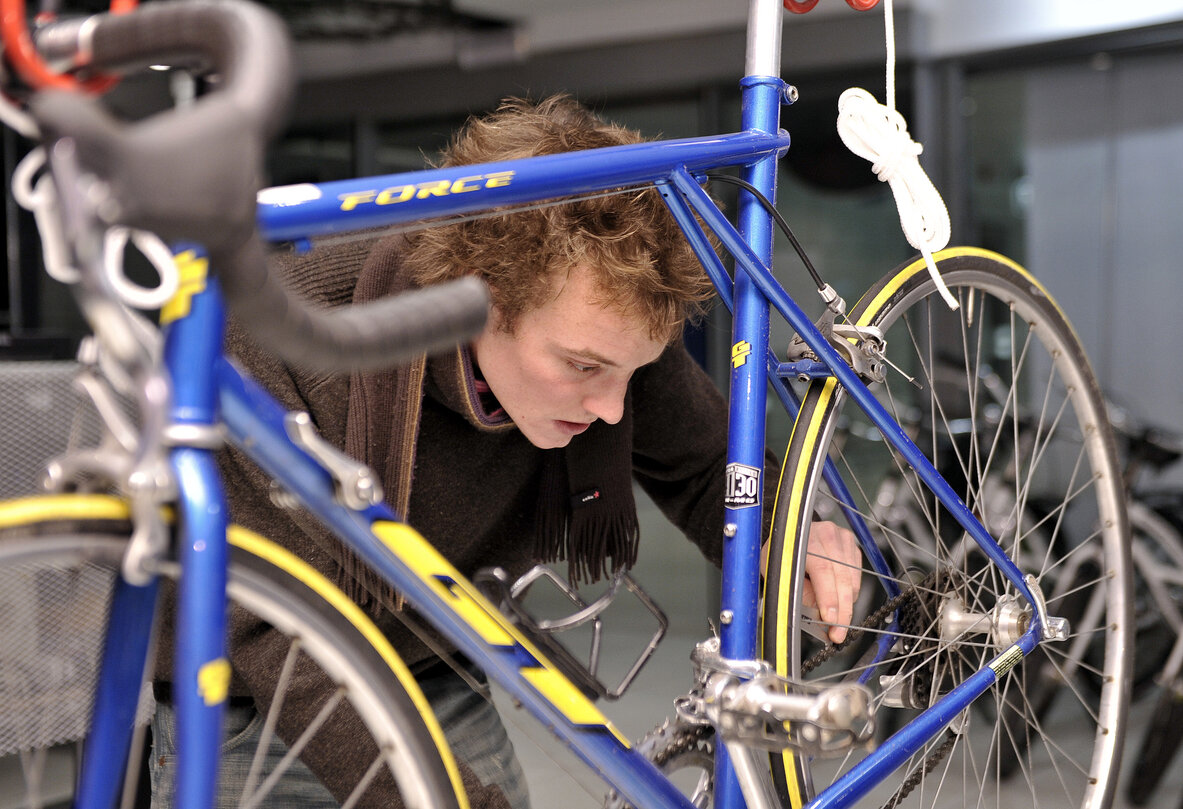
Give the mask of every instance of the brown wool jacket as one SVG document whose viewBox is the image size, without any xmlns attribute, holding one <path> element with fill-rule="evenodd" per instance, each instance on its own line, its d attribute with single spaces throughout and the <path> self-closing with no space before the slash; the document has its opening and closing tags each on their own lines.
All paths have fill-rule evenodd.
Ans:
<svg viewBox="0 0 1183 809">
<path fill-rule="evenodd" d="M 532 446 L 512 425 L 490 426 L 474 415 L 462 354 L 428 361 L 420 421 L 413 453 L 413 484 L 409 489 L 408 521 L 466 575 L 497 564 L 517 576 L 531 564 L 543 451 Z M 713 565 L 721 558 L 726 426 L 726 405 L 715 385 L 678 344 L 668 349 L 658 362 L 635 373 L 631 386 L 631 435 L 620 437 L 631 449 L 633 479 Z M 233 520 L 291 549 L 349 592 L 356 592 L 334 540 L 303 515 L 280 510 L 271 502 L 265 477 L 237 451 L 228 451 L 220 458 Z M 325 439 L 344 448 L 352 387 L 349 375 L 323 375 L 290 368 L 263 352 L 233 323 L 227 336 L 227 351 L 288 409 L 308 411 Z M 301 294 L 329 307 L 350 303 L 370 249 L 361 243 L 280 262 L 289 283 Z M 232 623 L 233 693 L 251 695 L 263 706 L 269 703 L 285 649 L 265 629 L 240 619 Z M 302 757 L 335 793 L 372 760 L 353 741 L 366 736 L 350 729 L 351 719 L 343 719 L 331 738 Z M 396 609 L 370 601 L 367 606 L 408 665 L 427 664 L 434 655 L 404 624 Z M 305 683 L 302 698 L 312 712 L 332 686 L 316 681 Z M 371 413 L 395 412 L 394 402 L 372 401 L 365 402 Z M 397 263 L 397 251 L 387 242 L 373 249 Z M 495 805 L 501 793 L 484 797 L 477 791 L 473 805 Z M 387 493 L 399 490 L 399 481 L 382 480 Z M 471 773 L 465 772 L 467 784 L 474 787 Z M 390 465 L 370 464 L 380 472 Z"/>
</svg>

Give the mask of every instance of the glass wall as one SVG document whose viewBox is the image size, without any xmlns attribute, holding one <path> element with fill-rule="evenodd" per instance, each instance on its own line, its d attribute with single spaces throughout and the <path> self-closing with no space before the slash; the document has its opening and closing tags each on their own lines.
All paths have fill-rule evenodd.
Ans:
<svg viewBox="0 0 1183 809">
<path fill-rule="evenodd" d="M 968 72 L 963 102 L 970 138 L 970 206 L 980 243 L 1015 257 L 1036 275 L 1073 322 L 1107 397 L 1141 424 L 1174 432 L 1183 419 L 1183 402 L 1177 394 L 1183 364 L 1177 351 L 1149 350 L 1147 325 L 1174 322 L 1180 289 L 1178 256 L 1183 252 L 1183 232 L 1178 223 L 1178 190 L 1183 179 L 1183 102 L 1178 93 L 1160 91 L 1183 81 L 1183 48 L 1176 39 L 1154 45 L 1136 44 L 1110 50 L 1080 46 L 1071 52 L 1018 65 L 996 65 Z M 1182 471 L 1173 470 L 1174 480 L 1183 479 Z"/>
</svg>

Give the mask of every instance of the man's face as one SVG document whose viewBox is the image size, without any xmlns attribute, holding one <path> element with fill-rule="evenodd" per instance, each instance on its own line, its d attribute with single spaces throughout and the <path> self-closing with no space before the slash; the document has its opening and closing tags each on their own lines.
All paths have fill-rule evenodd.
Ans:
<svg viewBox="0 0 1183 809">
<path fill-rule="evenodd" d="M 500 329 L 496 310 L 486 331 L 474 342 L 474 358 L 496 398 L 528 440 L 539 448 L 562 448 L 598 418 L 612 424 L 621 420 L 627 384 L 636 368 L 656 361 L 666 344 L 651 338 L 641 319 L 604 305 L 587 272 L 578 268 L 571 271 L 555 297 L 542 306 L 521 316 L 512 335 Z"/>
</svg>

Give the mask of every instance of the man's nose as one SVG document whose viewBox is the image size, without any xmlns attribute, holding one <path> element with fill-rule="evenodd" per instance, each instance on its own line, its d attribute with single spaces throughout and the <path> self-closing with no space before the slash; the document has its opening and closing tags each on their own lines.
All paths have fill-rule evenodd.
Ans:
<svg viewBox="0 0 1183 809">
<path fill-rule="evenodd" d="M 592 415 L 610 424 L 617 424 L 623 416 L 624 401 L 627 390 L 628 379 L 619 381 L 606 382 L 587 395 L 583 401 L 583 407 Z"/>
</svg>

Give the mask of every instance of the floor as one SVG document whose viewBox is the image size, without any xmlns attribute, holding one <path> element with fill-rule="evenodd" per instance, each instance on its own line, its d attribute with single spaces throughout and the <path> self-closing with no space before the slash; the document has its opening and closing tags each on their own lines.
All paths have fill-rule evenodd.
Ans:
<svg viewBox="0 0 1183 809">
<path fill-rule="evenodd" d="M 707 636 L 714 591 L 713 573 L 695 548 L 669 527 L 651 505 L 642 502 L 643 541 L 641 558 L 634 572 L 636 579 L 671 617 L 670 630 L 649 662 L 620 701 L 599 703 L 602 709 L 624 734 L 635 741 L 672 714 L 672 699 L 691 685 L 691 669 L 688 656 L 693 644 Z M 603 806 L 604 786 L 555 739 L 499 695 L 499 704 L 528 777 L 534 809 L 578 809 Z M 1147 809 L 1183 809 L 1183 753 L 1179 754 L 1147 805 Z M 648 638 L 648 627 L 630 626 L 630 611 L 624 606 L 620 626 L 614 626 L 608 618 L 605 636 L 619 641 L 604 652 L 606 656 L 620 648 L 639 648 Z M 1153 693 L 1133 703 L 1126 743 L 1127 762 L 1136 754 L 1156 698 Z M 1030 792 L 1024 795 L 1020 778 L 1007 788 L 1014 791 L 1013 807 L 1031 806 Z M 1131 809 L 1123 794 L 1131 767 L 1126 766 L 1114 809 Z M 1071 716 L 1057 738 L 1073 738 Z M 868 806 L 880 806 L 872 797 L 862 802 Z M 1058 809 L 1062 807 L 1041 805 L 1036 809 Z"/>
</svg>

